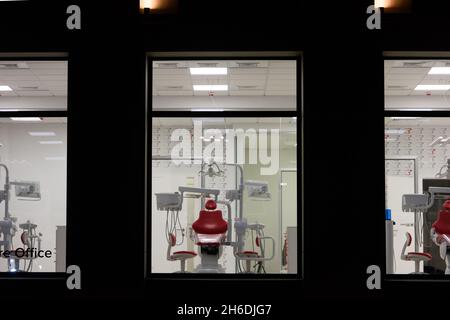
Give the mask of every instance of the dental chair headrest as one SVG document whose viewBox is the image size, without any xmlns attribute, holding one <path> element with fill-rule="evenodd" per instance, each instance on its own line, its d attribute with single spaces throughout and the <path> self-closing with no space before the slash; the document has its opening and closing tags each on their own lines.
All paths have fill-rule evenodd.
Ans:
<svg viewBox="0 0 450 320">
<path fill-rule="evenodd" d="M 215 210 L 217 207 L 217 205 L 215 201 L 211 199 L 209 200 L 205 203 L 205 209 L 210 210 Z"/>
<path fill-rule="evenodd" d="M 443 209 L 448 210 L 450 210 L 450 200 L 446 200 L 443 205 Z"/>
</svg>

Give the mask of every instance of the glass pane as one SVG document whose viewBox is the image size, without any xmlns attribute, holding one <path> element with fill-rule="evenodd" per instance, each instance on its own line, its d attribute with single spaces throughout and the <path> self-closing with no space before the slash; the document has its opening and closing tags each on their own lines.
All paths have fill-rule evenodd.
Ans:
<svg viewBox="0 0 450 320">
<path fill-rule="evenodd" d="M 291 261 L 296 261 L 297 193 L 296 187 L 297 119 L 290 118 L 153 118 L 152 137 L 152 179 L 151 200 L 152 206 L 151 267 L 153 273 L 167 273 L 181 271 L 201 273 L 287 273 L 287 231 L 290 227 L 296 229 L 291 232 Z M 215 200 L 218 209 L 207 209 L 211 199 Z M 225 231 L 219 226 L 225 226 Z"/>
<path fill-rule="evenodd" d="M 297 60 L 164 60 L 153 61 L 152 68 L 152 109 L 156 111 L 222 111 L 226 110 L 243 111 L 277 111 L 284 110 L 297 111 Z"/>
<path fill-rule="evenodd" d="M 65 235 L 66 219 L 67 119 L 63 118 L 43 118 L 15 117 L 13 118 L 0 118 L 0 232 L 1 238 L 0 271 L 21 272 L 52 272 L 65 270 Z"/>
</svg>

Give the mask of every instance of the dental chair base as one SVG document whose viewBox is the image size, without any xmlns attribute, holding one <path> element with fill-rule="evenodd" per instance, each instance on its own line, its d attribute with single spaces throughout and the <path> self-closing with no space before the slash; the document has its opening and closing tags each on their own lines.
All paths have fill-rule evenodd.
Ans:
<svg viewBox="0 0 450 320">
<path fill-rule="evenodd" d="M 225 269 L 218 262 L 220 256 L 220 252 L 216 255 L 207 254 L 205 253 L 201 253 L 200 258 L 201 256 L 201 263 L 195 268 L 194 272 L 197 273 L 225 273 Z"/>
</svg>

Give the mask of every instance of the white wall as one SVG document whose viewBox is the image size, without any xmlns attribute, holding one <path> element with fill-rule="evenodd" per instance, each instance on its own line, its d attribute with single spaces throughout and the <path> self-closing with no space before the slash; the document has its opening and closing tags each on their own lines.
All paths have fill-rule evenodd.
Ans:
<svg viewBox="0 0 450 320">
<path fill-rule="evenodd" d="M 41 201 L 21 201 L 16 198 L 13 189 L 11 193 L 10 210 L 11 215 L 18 218 L 17 225 L 28 220 L 38 225 L 37 231 L 42 233 L 42 250 L 50 250 L 54 253 L 51 258 L 36 259 L 32 271 L 55 272 L 55 257 L 56 225 L 66 225 L 66 181 L 67 125 L 63 123 L 45 123 L 33 124 L 11 123 L 0 123 L 0 143 L 4 144 L 0 149 L 0 162 L 8 165 L 11 180 L 40 181 Z M 55 137 L 31 137 L 28 132 L 37 131 L 55 132 Z M 42 145 L 38 142 L 44 140 L 63 141 L 63 144 L 51 145 Z M 14 242 L 15 248 L 21 246 L 20 237 L 21 232 L 17 232 Z M 6 261 L 0 259 L 0 271 L 6 271 Z M 3 189 L 4 177 L 4 171 L 0 172 L 1 189 Z M 0 206 L 0 217 L 4 218 L 4 202 Z"/>
<path fill-rule="evenodd" d="M 400 125 L 388 124 L 385 128 L 387 132 L 393 132 L 398 129 L 405 132 L 402 134 L 387 134 L 385 138 L 385 152 L 386 156 L 417 156 L 419 167 L 418 175 L 419 181 L 418 192 L 422 194 L 422 180 L 425 178 L 433 178 L 450 157 L 450 146 L 430 146 L 431 142 L 440 136 L 448 136 L 450 133 L 450 118 L 448 118 L 448 125 L 425 125 L 428 123 L 422 119 L 415 121 L 408 121 L 409 125 Z M 401 249 L 405 241 L 405 232 L 409 232 L 413 237 L 414 241 L 414 231 L 413 229 L 414 217 L 412 213 L 402 212 L 401 205 L 401 198 L 403 194 L 414 193 L 413 185 L 414 167 L 412 161 L 386 161 L 385 167 L 386 181 L 386 207 L 392 209 L 392 217 L 396 224 L 394 227 L 394 246 L 396 266 L 395 272 L 400 274 L 409 273 L 414 271 L 414 263 L 400 260 Z M 414 242 L 407 251 L 414 251 Z M 440 123 L 446 122 L 441 119 L 440 119 Z"/>
</svg>

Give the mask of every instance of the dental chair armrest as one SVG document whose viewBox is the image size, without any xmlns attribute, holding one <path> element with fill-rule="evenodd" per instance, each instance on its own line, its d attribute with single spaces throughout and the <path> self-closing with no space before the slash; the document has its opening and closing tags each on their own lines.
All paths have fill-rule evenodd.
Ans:
<svg viewBox="0 0 450 320">
<path fill-rule="evenodd" d="M 258 238 L 261 240 L 270 240 L 272 244 L 272 252 L 271 256 L 266 258 L 258 257 L 245 257 L 239 256 L 239 253 L 235 252 L 234 251 L 234 256 L 238 259 L 242 260 L 261 261 L 268 261 L 273 259 L 275 255 L 275 241 L 273 237 L 267 236 L 266 236 Z"/>
</svg>

